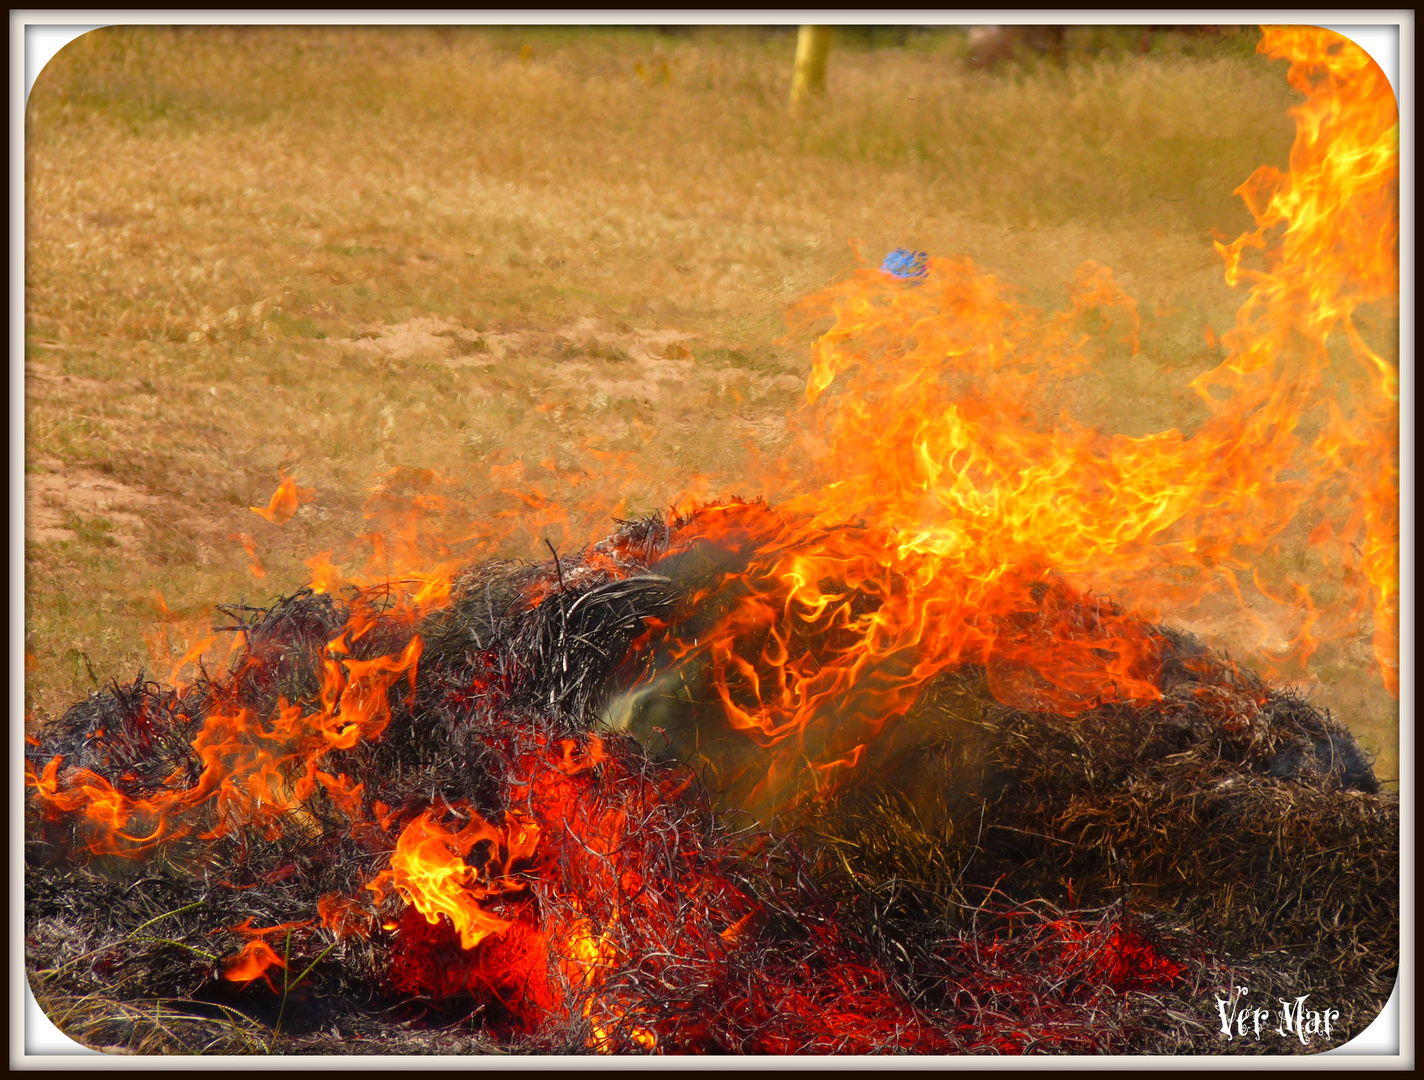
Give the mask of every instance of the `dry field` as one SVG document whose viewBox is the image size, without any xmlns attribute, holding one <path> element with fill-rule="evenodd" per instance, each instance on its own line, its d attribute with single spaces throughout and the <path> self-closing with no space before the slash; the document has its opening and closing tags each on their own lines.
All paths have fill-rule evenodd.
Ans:
<svg viewBox="0 0 1424 1080">
<path fill-rule="evenodd" d="M 1208 44 L 1162 35 L 1149 56 L 1118 48 L 1137 35 L 1074 30 L 1066 61 L 969 72 L 958 31 L 841 39 L 831 57 L 828 98 L 798 125 L 785 108 L 795 36 L 773 31 L 232 29 L 97 30 L 65 48 L 39 77 L 26 113 L 26 709 L 38 724 L 99 684 L 146 670 L 164 679 L 183 634 L 156 634 L 166 621 L 197 625 L 217 602 L 262 601 L 304 584 L 313 555 L 351 550 L 371 484 L 391 468 L 440 470 L 448 524 L 522 476 L 580 500 L 597 487 L 628 512 L 656 509 L 694 486 L 733 491 L 748 449 L 775 450 L 808 369 L 806 337 L 784 338 L 783 313 L 791 302 L 900 246 L 973 259 L 1046 307 L 1061 303 L 1074 270 L 1089 258 L 1112 268 L 1145 317 L 1141 356 L 1108 365 L 1081 418 L 1131 434 L 1201 422 L 1188 379 L 1219 360 L 1204 328 L 1227 329 L 1241 297 L 1226 287 L 1210 235 L 1237 236 L 1251 220 L 1232 190 L 1260 163 L 1284 167 L 1293 132 L 1283 65 L 1254 55 L 1251 33 Z M 1379 776 L 1397 777 L 1398 707 L 1374 678 L 1367 641 L 1331 644 L 1317 656 L 1311 690 L 1380 753 Z M 257 517 L 285 473 L 316 493 L 285 526 Z M 562 547 L 600 536 L 606 522 L 578 519 L 551 538 Z M 538 558 L 540 535 L 509 536 L 508 553 Z M 412 470 L 405 491 L 432 483 Z"/>
</svg>

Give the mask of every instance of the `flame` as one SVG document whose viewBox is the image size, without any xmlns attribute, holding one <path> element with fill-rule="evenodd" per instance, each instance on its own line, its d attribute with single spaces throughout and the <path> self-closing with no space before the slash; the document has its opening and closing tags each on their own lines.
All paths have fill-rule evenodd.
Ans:
<svg viewBox="0 0 1424 1080">
<path fill-rule="evenodd" d="M 820 765 L 813 764 L 813 768 L 821 772 L 828 772 L 833 769 L 842 767 L 852 769 L 859 765 L 860 760 L 866 748 L 866 744 L 857 744 L 851 751 L 849 755 L 828 763 Z"/>
<path fill-rule="evenodd" d="M 252 511 L 273 524 L 283 525 L 293 517 L 302 503 L 312 501 L 315 495 L 315 489 L 298 487 L 294 478 L 284 475 L 272 496 L 267 507 L 249 507 Z"/>
<path fill-rule="evenodd" d="M 1295 660 L 1369 615 L 1382 679 L 1398 692 L 1398 369 L 1369 337 L 1365 307 L 1385 314 L 1398 293 L 1398 111 L 1384 75 L 1348 41 L 1323 29 L 1271 28 L 1260 51 L 1290 60 L 1289 81 L 1304 94 L 1288 173 L 1261 168 L 1239 188 L 1257 228 L 1218 248 L 1229 284 L 1247 288 L 1221 364 L 1191 381 L 1208 416 L 1198 429 L 1132 437 L 1089 429 L 1059 407 L 1072 380 L 1092 370 L 1105 349 L 1141 350 L 1139 309 L 1103 266 L 1084 266 L 1062 311 L 1046 315 L 1019 304 L 1009 286 L 964 260 L 927 258 L 912 281 L 869 268 L 803 302 L 794 318 L 832 321 L 815 343 L 795 452 L 760 468 L 766 502 L 681 503 L 668 560 L 712 550 L 716 567 L 689 599 L 689 619 L 647 629 L 681 676 L 697 670 L 727 726 L 758 751 L 755 797 L 817 792 L 853 773 L 930 679 L 959 664 L 981 665 L 998 700 L 1071 718 L 1104 703 L 1158 700 L 1162 644 L 1144 618 L 1249 588 L 1293 614 Z M 549 543 L 573 521 L 557 494 L 585 480 L 549 460 L 533 480 L 519 461 L 490 464 L 487 493 L 462 504 L 430 470 L 393 470 L 369 493 L 367 558 L 327 551 L 308 562 L 315 592 L 357 586 L 346 625 L 325 645 L 318 701 L 280 702 L 264 716 L 233 698 L 210 703 L 192 745 L 201 770 L 147 792 L 54 759 L 25 769 L 32 802 L 44 816 L 73 820 L 93 853 L 134 857 L 192 835 L 204 841 L 255 829 L 274 837 L 318 798 L 391 857 L 359 898 L 323 895 L 316 914 L 335 938 L 451 932 L 473 967 L 430 985 L 499 983 L 480 963 L 517 965 L 542 1009 L 588 1019 L 590 1049 L 661 1048 L 665 1037 L 638 1016 L 617 979 L 632 957 L 651 966 L 724 955 L 752 935 L 757 902 L 687 855 L 676 829 L 648 826 L 692 784 L 690 776 L 628 776 L 597 737 L 545 738 L 526 748 L 494 822 L 462 803 L 391 809 L 325 759 L 381 737 L 392 720 L 391 695 L 404 679 L 413 698 L 422 638 L 381 653 L 379 630 L 414 624 L 449 601 L 455 571 L 524 529 Z M 1116 928 L 1107 943 L 1063 931 L 1123 983 L 1173 977 L 1175 966 Z M 284 965 L 266 936 L 307 923 L 253 929 L 250 921 L 233 928 L 250 938 L 223 976 L 247 984 Z M 1335 580 L 1335 599 L 1281 571 L 1272 554 L 1294 533 Z M 261 517 L 282 525 L 314 494 L 285 475 Z M 849 970 L 823 984 L 843 1011 L 882 991 Z M 530 605 L 569 588 L 556 553 L 554 574 L 530 585 Z M 620 552 L 586 552 L 579 572 L 619 571 Z M 724 915 L 703 925 L 684 914 L 715 895 Z M 788 1006 L 814 1018 L 830 1006 L 810 991 Z M 583 510 L 617 514 L 622 505 L 595 491 Z M 541 981 L 546 970 L 567 984 L 562 1005 Z M 208 650 L 211 637 L 184 654 L 174 675 Z"/>
<path fill-rule="evenodd" d="M 1292 111 L 1298 129 L 1287 174 L 1263 166 L 1238 189 L 1256 219 L 1258 229 L 1216 249 L 1226 261 L 1228 281 L 1252 283 L 1234 329 L 1222 338 L 1232 353 L 1220 367 L 1193 383 L 1205 397 L 1214 387 L 1232 392 L 1220 417 L 1257 434 L 1276 424 L 1283 451 L 1296 449 L 1287 436 L 1331 381 L 1327 418 L 1299 455 L 1311 472 L 1304 484 L 1322 518 L 1315 531 L 1316 543 L 1331 546 L 1346 579 L 1358 569 L 1372 596 L 1375 655 L 1387 688 L 1398 695 L 1398 368 L 1366 343 L 1354 317 L 1364 305 L 1398 302 L 1398 110 L 1391 87 L 1380 68 L 1350 41 L 1328 31 L 1301 26 L 1268 29 L 1259 47 L 1267 55 L 1291 59 L 1288 81 L 1308 99 Z M 1328 338 L 1343 333 L 1355 368 L 1332 367 Z M 1250 250 L 1265 250 L 1266 269 L 1247 269 L 1243 257 Z M 1258 376 L 1284 368 L 1283 375 L 1262 385 Z M 1289 502 L 1275 511 L 1278 518 L 1297 508 Z"/>
<path fill-rule="evenodd" d="M 592 991 L 604 982 L 609 971 L 615 968 L 620 959 L 617 948 L 611 943 L 608 930 L 595 938 L 587 918 L 575 921 L 566 940 L 566 954 L 562 961 L 565 976 L 574 987 Z M 584 999 L 581 1015 L 591 1023 L 587 1046 L 596 1053 L 612 1053 L 616 1049 L 615 1030 L 625 1019 L 625 1011 L 616 1004 L 590 993 Z M 649 1028 L 635 1024 L 628 1027 L 628 1038 L 641 1049 L 652 1051 L 659 1045 L 656 1033 Z"/>
<path fill-rule="evenodd" d="M 1295 635 L 1275 660 L 1305 663 L 1323 639 L 1354 631 L 1363 608 L 1372 612 L 1376 657 L 1387 688 L 1398 693 L 1398 372 L 1355 324 L 1362 305 L 1389 305 L 1398 293 L 1398 110 L 1384 74 L 1349 41 L 1325 29 L 1268 28 L 1260 51 L 1291 60 L 1289 80 L 1303 94 L 1289 174 L 1263 167 L 1239 188 L 1258 228 L 1219 248 L 1229 282 L 1249 287 L 1219 366 L 1192 381 L 1209 414 L 1198 430 L 1131 437 L 1088 429 L 1059 408 L 1070 378 L 1090 369 L 1105 346 L 1139 352 L 1138 309 L 1105 268 L 1088 264 L 1073 282 L 1067 308 L 1047 316 L 1017 304 L 1009 288 L 969 262 L 930 258 L 913 282 L 869 267 L 800 304 L 796 319 L 834 321 L 815 343 L 799 434 L 802 455 L 771 469 L 778 510 L 728 504 L 699 508 L 679 537 L 683 553 L 702 543 L 752 554 L 707 592 L 741 589 L 743 599 L 675 652 L 702 661 L 730 724 L 764 746 L 793 742 L 778 769 L 789 770 L 816 726 L 853 726 L 821 748 L 836 760 L 905 711 L 923 682 L 955 664 L 984 664 L 995 696 L 1010 705 L 1074 716 L 1104 701 L 1143 702 L 1159 698 L 1160 643 L 1140 618 L 1251 587 L 1294 620 Z M 1328 601 L 1278 566 L 1277 553 L 1298 521 L 1337 591 L 1355 595 Z M 1115 328 L 1116 343 L 1089 332 L 1093 322 Z"/>
<path fill-rule="evenodd" d="M 525 983 L 538 982 L 540 967 L 559 970 L 568 988 L 562 1003 L 547 991 L 534 993 L 542 1010 L 558 1012 L 573 1006 L 589 1023 L 588 1047 L 596 1052 L 612 1052 L 623 1038 L 649 1051 L 658 1046 L 654 1030 L 630 1021 L 616 997 L 605 992 L 605 981 L 624 959 L 608 927 L 596 933 L 593 918 L 583 913 L 537 930 L 525 923 L 528 907 L 497 915 L 490 906 L 525 893 L 535 879 L 577 914 L 598 898 L 614 897 L 612 907 L 600 909 L 609 926 L 626 913 L 619 896 L 643 896 L 639 911 L 656 912 L 636 874 L 620 872 L 613 856 L 637 840 L 628 834 L 630 806 L 599 799 L 592 769 L 609 761 L 601 738 L 587 736 L 542 744 L 523 759 L 520 771 L 531 779 L 510 789 L 511 804 L 530 806 L 537 818 L 510 809 L 499 827 L 463 805 L 452 808 L 469 819 L 456 829 L 441 823 L 437 813 L 428 809 L 404 826 L 388 867 L 366 885 L 379 906 L 395 893 L 433 927 L 448 927 L 476 958 L 468 978 L 473 984 L 496 977 L 486 966 L 498 956 L 526 971 Z M 345 924 L 364 927 L 371 915 L 355 901 L 331 894 L 319 906 L 324 924 L 347 935 Z M 661 805 L 661 798 L 680 794 L 686 784 L 641 793 Z M 547 849 L 550 834 L 557 838 L 554 853 Z"/>
<path fill-rule="evenodd" d="M 242 546 L 250 561 L 249 569 L 255 580 L 260 581 L 264 580 L 266 576 L 266 571 L 259 558 L 257 552 L 256 539 L 249 534 L 240 532 L 228 534 L 229 539 L 237 540 Z"/>
<path fill-rule="evenodd" d="M 574 775 L 587 769 L 594 767 L 605 759 L 603 740 L 596 736 L 590 736 L 585 747 L 581 750 L 574 739 L 561 739 L 562 758 L 558 764 L 559 769 L 567 775 Z"/>
<path fill-rule="evenodd" d="M 215 635 L 209 635 L 191 646 L 185 653 L 174 665 L 169 678 L 170 684 L 178 685 L 182 671 L 190 664 L 199 663 L 209 649 L 216 641 Z"/>
<path fill-rule="evenodd" d="M 380 902 L 392 888 L 434 925 L 444 916 L 454 926 L 465 949 L 472 949 L 487 936 L 509 930 L 511 923 L 486 911 L 479 902 L 497 894 L 524 889 L 524 883 L 510 874 L 511 864 L 532 854 L 538 842 L 539 828 L 533 823 L 518 823 L 499 831 L 471 810 L 469 823 L 453 832 L 441 827 L 433 811 L 426 811 L 403 829 L 389 868 L 367 885 Z M 485 869 L 480 873 L 464 859 L 480 843 L 490 844 Z"/>
<path fill-rule="evenodd" d="M 303 805 L 321 786 L 347 814 L 357 813 L 361 796 L 345 777 L 328 775 L 317 767 L 327 754 L 377 737 L 391 720 L 389 689 L 403 677 L 413 686 L 422 641 L 414 636 L 400 653 L 366 660 L 336 658 L 346 647 L 341 640 L 329 644 L 319 710 L 312 712 L 284 700 L 265 722 L 249 709 L 220 700 L 208 714 L 192 745 L 203 768 L 193 786 L 164 788 L 149 795 L 126 794 L 97 773 L 79 767 L 60 772 L 61 758 L 53 758 L 40 773 L 27 761 L 25 778 L 37 806 L 49 816 L 75 815 L 90 834 L 86 843 L 95 853 L 136 856 L 202 828 L 201 839 L 217 838 L 250 825 L 261 825 L 270 836 L 277 833 L 282 815 Z"/>
<path fill-rule="evenodd" d="M 151 663 L 158 670 L 169 670 L 168 682 L 177 688 L 185 685 L 184 673 L 191 664 L 200 673 L 208 661 L 216 658 L 209 655 L 219 640 L 212 632 L 212 610 L 206 610 L 191 618 L 184 618 L 169 608 L 160 591 L 154 590 L 151 594 L 160 619 L 156 627 L 144 637 Z M 243 644 L 242 635 L 237 633 L 228 641 L 224 659 L 231 660 Z"/>
<path fill-rule="evenodd" d="M 223 969 L 223 978 L 230 981 L 246 984 L 261 978 L 275 994 L 276 989 L 267 973 L 272 967 L 285 968 L 286 964 L 280 956 L 260 937 L 249 942 L 238 955 L 226 962 Z"/>
<path fill-rule="evenodd" d="M 246 984 L 262 978 L 275 993 L 276 989 L 267 973 L 272 968 L 286 969 L 287 963 L 266 941 L 267 935 L 285 931 L 289 932 L 311 926 L 311 920 L 285 923 L 263 928 L 256 928 L 251 925 L 253 917 L 249 916 L 241 923 L 228 928 L 245 936 L 250 939 L 238 954 L 223 963 L 223 976 L 225 980 Z"/>
<path fill-rule="evenodd" d="M 304 564 L 312 571 L 309 584 L 314 593 L 321 594 L 331 593 L 341 580 L 340 570 L 331 561 L 332 552 L 328 550 L 308 560 Z"/>
</svg>

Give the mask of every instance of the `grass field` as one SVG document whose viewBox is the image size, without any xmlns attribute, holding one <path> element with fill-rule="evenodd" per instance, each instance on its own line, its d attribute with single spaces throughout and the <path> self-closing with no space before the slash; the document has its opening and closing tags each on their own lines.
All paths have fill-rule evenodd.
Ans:
<svg viewBox="0 0 1424 1080">
<path fill-rule="evenodd" d="M 967 70 L 959 31 L 843 36 L 831 55 L 828 98 L 799 123 L 786 110 L 795 34 L 752 30 L 145 28 L 97 30 L 66 47 L 41 74 L 26 109 L 26 707 L 37 724 L 108 679 L 168 673 L 150 652 L 181 651 L 180 633 L 155 636 L 165 620 L 195 624 L 218 602 L 267 599 L 307 580 L 305 561 L 372 528 L 361 511 L 373 479 L 390 468 L 435 469 L 459 481 L 449 519 L 520 472 L 615 488 L 611 453 L 640 471 L 624 510 L 658 509 L 704 474 L 733 489 L 746 446 L 775 449 L 805 380 L 807 339 L 783 339 L 783 311 L 796 299 L 901 246 L 971 259 L 1046 307 L 1062 302 L 1072 272 L 1089 258 L 1110 267 L 1144 314 L 1142 356 L 1114 368 L 1083 419 L 1131 434 L 1200 422 L 1188 379 L 1218 361 L 1204 328 L 1226 329 L 1242 297 L 1226 287 L 1210 235 L 1237 236 L 1252 220 L 1231 191 L 1261 163 L 1285 167 L 1293 132 L 1284 64 L 1256 56 L 1251 32 L 1207 43 L 1161 34 L 1147 56 L 1130 50 L 1137 33 L 1074 29 L 1065 65 L 1033 61 L 987 73 Z M 1377 684 L 1365 642 L 1334 643 L 1316 658 L 1314 692 L 1380 753 L 1379 775 L 1397 777 L 1398 705 Z M 285 527 L 256 517 L 285 473 L 317 493 Z M 560 539 L 577 545 L 605 531 L 597 521 L 575 523 Z M 255 578 L 244 534 L 265 570 Z"/>
</svg>

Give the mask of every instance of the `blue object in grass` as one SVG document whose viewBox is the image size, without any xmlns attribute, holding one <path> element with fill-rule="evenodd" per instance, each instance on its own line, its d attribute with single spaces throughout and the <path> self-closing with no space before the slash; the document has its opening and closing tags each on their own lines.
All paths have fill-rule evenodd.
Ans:
<svg viewBox="0 0 1424 1080">
<path fill-rule="evenodd" d="M 882 262 L 881 270 L 902 279 L 913 280 L 923 279 L 927 274 L 926 265 L 927 254 L 923 252 L 916 252 L 903 248 L 897 248 L 889 253 Z"/>
</svg>

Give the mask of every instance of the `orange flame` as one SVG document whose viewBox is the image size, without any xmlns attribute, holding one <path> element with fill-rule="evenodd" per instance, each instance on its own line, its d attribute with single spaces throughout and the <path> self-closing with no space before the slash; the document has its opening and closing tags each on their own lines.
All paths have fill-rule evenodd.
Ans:
<svg viewBox="0 0 1424 1080">
<path fill-rule="evenodd" d="M 380 903 L 393 889 L 420 912 L 430 924 L 437 924 L 443 915 L 454 926 L 465 949 L 472 949 L 487 936 L 508 930 L 511 923 L 486 911 L 479 902 L 500 893 L 523 890 L 524 883 L 510 876 L 511 864 L 532 854 L 538 842 L 538 825 L 517 822 L 501 831 L 470 810 L 470 821 L 454 833 L 439 825 L 435 813 L 427 810 L 404 828 L 389 867 L 367 885 Z M 468 864 L 464 858 L 481 842 L 490 844 L 483 873 Z"/>
<path fill-rule="evenodd" d="M 571 926 L 566 939 L 566 951 L 561 963 L 565 976 L 573 987 L 592 992 L 601 985 L 620 958 L 607 930 L 595 937 L 588 919 L 579 919 Z M 591 1022 L 587 1046 L 596 1053 L 612 1053 L 615 1048 L 614 1028 L 624 1020 L 624 1011 L 614 1003 L 591 992 L 583 999 L 582 1016 Z M 652 1029 L 633 1024 L 628 1031 L 629 1038 L 637 1045 L 646 1050 L 656 1049 L 658 1040 Z"/>
<path fill-rule="evenodd" d="M 354 899 L 335 893 L 328 893 L 319 898 L 317 907 L 322 925 L 330 930 L 339 942 L 352 937 L 369 937 L 374 919 L 372 912 Z"/>
<path fill-rule="evenodd" d="M 54 758 L 39 774 L 27 762 L 26 779 L 37 805 L 51 816 L 76 814 L 91 832 L 89 847 L 97 853 L 135 856 L 206 826 L 201 838 L 214 838 L 256 823 L 275 836 L 282 814 L 301 806 L 321 786 L 340 808 L 351 814 L 359 813 L 360 791 L 345 778 L 322 773 L 317 766 L 326 754 L 379 736 L 391 719 L 388 690 L 404 676 L 413 684 L 422 641 L 415 636 L 401 653 L 367 661 L 327 659 L 319 711 L 309 712 L 284 700 L 265 723 L 248 709 L 219 703 L 205 720 L 192 745 L 204 767 L 193 787 L 164 789 L 148 796 L 126 796 L 102 776 L 82 768 L 60 773 L 61 758 Z"/>
<path fill-rule="evenodd" d="M 278 525 L 283 525 L 293 517 L 302 503 L 312 501 L 316 490 L 297 486 L 293 477 L 283 476 L 267 507 L 249 507 L 252 511 L 272 523 Z"/>
<path fill-rule="evenodd" d="M 222 967 L 224 980 L 247 984 L 261 977 L 275 993 L 276 989 L 267 973 L 272 968 L 286 969 L 287 964 L 265 940 L 267 935 L 304 928 L 311 925 L 311 921 L 290 922 L 263 928 L 252 927 L 252 915 L 241 923 L 228 928 L 251 938 L 237 955 L 227 960 Z"/>
<path fill-rule="evenodd" d="M 211 633 L 212 613 L 209 609 L 194 617 L 184 618 L 170 609 L 161 593 L 154 589 L 152 596 L 161 620 L 152 631 L 145 634 L 145 642 L 150 659 L 155 669 L 162 670 L 170 668 L 168 680 L 175 687 L 184 685 L 184 672 L 192 664 L 200 670 L 209 659 L 209 651 L 218 639 Z M 242 634 L 236 634 L 227 643 L 226 658 L 231 659 L 243 642 Z M 181 649 L 179 657 L 175 662 L 174 653 Z"/>
<path fill-rule="evenodd" d="M 255 938 L 247 943 L 239 954 L 225 963 L 223 970 L 223 978 L 230 981 L 246 984 L 259 978 L 263 979 L 275 994 L 276 989 L 267 973 L 270 968 L 285 968 L 286 964 L 278 954 L 261 938 Z"/>
<path fill-rule="evenodd" d="M 1110 591 L 1145 615 L 1248 583 L 1295 618 L 1292 653 L 1304 663 L 1324 636 L 1350 631 L 1360 603 L 1324 602 L 1269 560 L 1294 521 L 1308 523 L 1311 543 L 1338 567 L 1341 584 L 1372 593 L 1375 649 L 1387 687 L 1397 692 L 1398 372 L 1354 325 L 1357 308 L 1391 301 L 1397 293 L 1397 108 L 1384 74 L 1350 42 L 1326 30 L 1268 29 L 1261 51 L 1291 59 L 1290 81 L 1309 98 L 1294 111 L 1298 129 L 1289 175 L 1262 168 L 1240 189 L 1259 227 L 1221 250 L 1230 280 L 1251 286 L 1219 367 L 1193 381 L 1211 415 L 1195 434 L 1107 435 L 1075 423 L 1047 392 L 1091 366 L 1102 341 L 1087 334 L 1087 314 L 1118 327 L 1123 349 L 1138 350 L 1137 309 L 1105 269 L 1088 264 L 1073 284 L 1068 309 L 1047 318 L 1016 304 L 1003 284 L 964 261 L 929 260 L 924 279 L 909 283 L 870 268 L 802 303 L 798 316 L 835 320 L 815 344 L 800 442 L 818 483 L 807 490 L 803 463 L 784 462 L 778 514 L 738 506 L 703 509 L 683 542 L 756 549 L 749 566 L 726 577 L 748 594 L 715 628 L 684 648 L 703 655 L 730 723 L 767 745 L 804 736 L 817 717 L 854 715 L 873 732 L 907 707 L 917 687 L 952 664 L 986 664 L 993 693 L 1008 704 L 1074 716 L 1102 701 L 1158 698 L 1159 642 L 1137 619 L 1067 583 Z M 1355 364 L 1346 368 L 1329 347 L 1342 338 Z M 1244 256 L 1259 249 L 1265 264 L 1250 270 Z"/>
<path fill-rule="evenodd" d="M 250 571 L 257 581 L 265 580 L 266 571 L 258 557 L 255 538 L 246 533 L 237 532 L 229 534 L 229 539 L 234 539 L 240 542 L 250 561 Z"/>
</svg>

